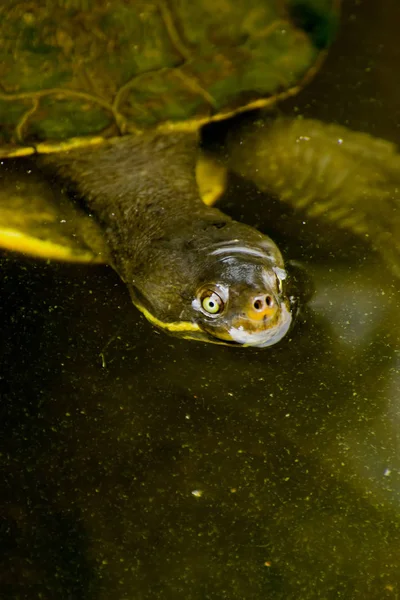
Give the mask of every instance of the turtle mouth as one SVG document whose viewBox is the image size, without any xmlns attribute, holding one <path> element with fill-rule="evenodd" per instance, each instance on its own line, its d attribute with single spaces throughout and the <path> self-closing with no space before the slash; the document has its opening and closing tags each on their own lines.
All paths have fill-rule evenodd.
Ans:
<svg viewBox="0 0 400 600">
<path fill-rule="evenodd" d="M 293 323 L 293 315 L 283 301 L 279 306 L 279 311 L 275 318 L 270 320 L 266 317 L 263 318 L 261 327 L 257 328 L 253 328 L 247 319 L 240 319 L 239 324 L 229 328 L 227 332 L 234 342 L 245 347 L 252 347 L 263 348 L 274 345 L 283 339 L 290 329 Z"/>
</svg>

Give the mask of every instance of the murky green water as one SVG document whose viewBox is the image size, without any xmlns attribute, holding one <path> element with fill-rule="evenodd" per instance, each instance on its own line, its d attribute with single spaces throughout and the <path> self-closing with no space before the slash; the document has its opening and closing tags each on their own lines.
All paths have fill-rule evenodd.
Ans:
<svg viewBox="0 0 400 600">
<path fill-rule="evenodd" d="M 1 285 L 2 330 L 0 376 L 2 444 L 0 598 L 81 600 L 222 599 L 232 600 L 397 599 L 400 592 L 400 315 L 399 283 L 371 250 L 354 238 L 343 236 L 265 201 L 250 199 L 252 190 L 234 181 L 224 209 L 274 234 L 291 257 L 305 261 L 314 277 L 316 292 L 310 308 L 290 338 L 277 347 L 261 351 L 241 350 L 178 341 L 155 332 L 131 305 L 126 290 L 111 269 L 48 265 L 3 254 Z M 319 79 L 300 97 L 282 109 L 344 123 L 399 142 L 400 107 L 398 26 L 400 11 L 396 0 L 347 2 L 342 37 Z"/>
</svg>

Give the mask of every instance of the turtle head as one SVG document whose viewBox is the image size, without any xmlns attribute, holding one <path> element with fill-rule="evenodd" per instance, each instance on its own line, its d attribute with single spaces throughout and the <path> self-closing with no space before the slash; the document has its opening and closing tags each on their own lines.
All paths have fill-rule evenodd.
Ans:
<svg viewBox="0 0 400 600">
<path fill-rule="evenodd" d="M 134 302 L 152 323 L 172 334 L 188 339 L 236 346 L 267 347 L 279 342 L 291 328 L 298 306 L 297 297 L 291 289 L 290 279 L 279 250 L 271 239 L 248 226 L 230 221 L 227 227 L 217 233 L 204 226 L 202 234 L 198 232 L 182 245 L 178 238 L 171 243 L 164 240 L 162 250 L 158 247 L 157 258 L 150 261 L 151 268 L 146 272 L 145 282 L 140 290 L 134 285 L 130 291 Z M 204 228 L 208 235 L 204 236 Z"/>
<path fill-rule="evenodd" d="M 245 246 L 233 242 L 214 250 L 217 261 L 203 284 L 197 289 L 192 304 L 196 322 L 204 334 L 211 337 L 211 341 L 217 340 L 223 343 L 247 346 L 264 347 L 270 346 L 281 340 L 290 329 L 293 319 L 293 312 L 290 299 L 285 293 L 287 274 L 284 268 L 273 264 L 261 248 Z"/>
</svg>

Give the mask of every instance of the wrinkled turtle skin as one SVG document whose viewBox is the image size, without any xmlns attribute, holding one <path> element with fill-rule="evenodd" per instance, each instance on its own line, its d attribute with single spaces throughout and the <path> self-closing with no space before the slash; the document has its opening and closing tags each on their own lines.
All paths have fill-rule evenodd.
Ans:
<svg viewBox="0 0 400 600">
<path fill-rule="evenodd" d="M 3 0 L 0 9 L 0 148 L 1 156 L 29 154 L 35 146 L 39 153 L 79 136 L 80 144 L 123 133 L 136 133 L 146 130 L 196 130 L 209 120 L 225 118 L 240 110 L 269 105 L 279 95 L 295 93 L 302 80 L 313 74 L 322 51 L 332 39 L 338 20 L 335 0 L 185 0 L 181 2 L 174 0 L 81 0 L 27 1 Z"/>
<path fill-rule="evenodd" d="M 199 135 L 202 125 L 256 108 L 269 108 L 281 99 L 298 93 L 317 71 L 339 24 L 337 0 L 46 0 L 2 0 L 0 16 L 0 246 L 47 259 L 109 263 L 125 282 L 134 303 L 154 325 L 183 338 L 235 346 L 268 347 L 281 340 L 291 329 L 303 292 L 275 243 L 269 237 L 226 216 L 205 199 L 212 179 L 199 165 Z M 400 158 L 394 145 L 364 133 L 353 132 L 341 126 L 299 119 L 265 119 L 231 129 L 216 160 L 220 171 L 232 170 L 306 213 L 370 239 L 396 274 L 400 274 Z"/>
</svg>

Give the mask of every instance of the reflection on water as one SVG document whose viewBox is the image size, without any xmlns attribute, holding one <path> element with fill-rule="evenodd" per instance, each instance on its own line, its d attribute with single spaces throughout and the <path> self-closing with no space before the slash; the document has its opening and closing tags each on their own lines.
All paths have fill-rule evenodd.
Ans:
<svg viewBox="0 0 400 600">
<path fill-rule="evenodd" d="M 292 336 L 277 347 L 259 352 L 183 342 L 157 333 L 131 306 L 127 292 L 110 269 L 51 265 L 5 256 L 2 262 L 2 358 L 0 367 L 2 462 L 0 583 L 1 598 L 88 599 L 296 599 L 332 598 L 361 599 L 398 598 L 400 579 L 400 462 L 399 445 L 400 361 L 399 350 L 400 316 L 399 284 L 373 252 L 348 236 L 343 237 L 285 212 L 278 224 L 272 203 L 246 207 L 249 189 L 234 185 L 225 207 L 264 228 L 273 217 L 275 234 L 291 255 L 308 263 L 317 286 L 314 299 Z M 368 45 L 369 19 L 377 18 L 372 1 L 359 8 L 350 2 L 344 35 L 364 32 L 363 42 L 339 46 L 331 64 L 333 82 L 341 78 L 334 69 L 343 66 L 343 48 L 348 52 L 344 81 L 351 81 L 351 49 L 378 57 L 387 52 L 385 30 L 381 29 L 381 51 Z M 380 135 L 394 123 L 393 115 L 383 114 L 343 83 L 350 119 L 365 119 L 372 112 L 370 129 Z M 339 119 L 344 108 L 328 98 L 324 78 L 305 94 L 304 111 L 309 110 L 310 98 L 320 98 L 317 110 Z M 353 74 L 359 74 L 361 59 L 356 57 Z M 381 86 L 393 104 L 389 84 Z M 392 28 L 390 14 L 380 22 Z"/>
</svg>

